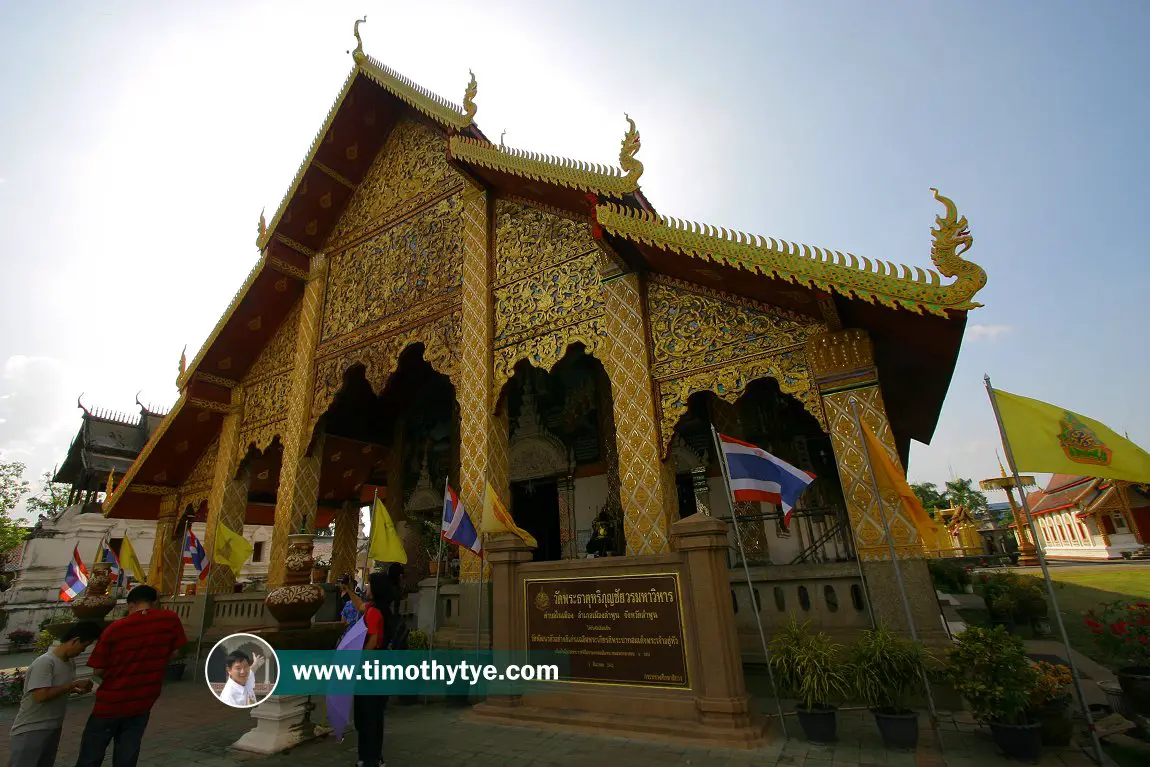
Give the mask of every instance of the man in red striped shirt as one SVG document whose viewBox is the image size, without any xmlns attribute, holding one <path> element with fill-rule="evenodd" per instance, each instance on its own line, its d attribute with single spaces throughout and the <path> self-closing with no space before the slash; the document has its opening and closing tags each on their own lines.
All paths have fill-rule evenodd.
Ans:
<svg viewBox="0 0 1150 767">
<path fill-rule="evenodd" d="M 160 695 L 165 671 L 169 661 L 187 641 L 180 619 L 175 612 L 156 608 L 158 593 L 152 586 L 141 585 L 132 589 L 127 598 L 128 615 L 112 623 L 105 629 L 88 662 L 100 684 L 96 690 L 94 707 L 83 732 L 76 767 L 100 767 L 109 744 L 115 742 L 112 767 L 136 767 L 142 740 L 152 707 Z"/>
</svg>

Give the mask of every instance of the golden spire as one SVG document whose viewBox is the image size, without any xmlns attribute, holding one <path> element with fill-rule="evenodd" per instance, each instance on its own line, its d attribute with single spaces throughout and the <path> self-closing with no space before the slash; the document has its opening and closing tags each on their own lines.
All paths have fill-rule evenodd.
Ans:
<svg viewBox="0 0 1150 767">
<path fill-rule="evenodd" d="M 107 478 L 106 487 L 105 491 L 106 497 L 110 497 L 113 493 L 114 489 L 114 469 L 110 469 L 109 474 Z"/>
<path fill-rule="evenodd" d="M 625 118 L 629 124 L 629 128 L 622 141 L 619 157 L 619 163 L 628 180 L 637 184 L 639 178 L 643 172 L 643 164 L 634 157 L 641 146 L 640 137 L 634 121 L 625 113 Z"/>
<path fill-rule="evenodd" d="M 996 457 L 998 461 L 1000 469 L 1001 475 L 1004 478 L 1008 477 L 1007 473 L 1002 463 L 1001 458 L 996 448 Z"/>
<path fill-rule="evenodd" d="M 470 80 L 465 90 L 463 102 L 464 110 L 468 126 L 473 122 L 477 109 L 474 99 L 477 94 L 477 81 L 473 72 L 469 69 Z"/>
<path fill-rule="evenodd" d="M 357 41 L 357 46 L 353 52 L 353 56 L 359 57 L 364 55 L 363 52 L 363 45 L 359 30 L 360 25 L 366 22 L 367 19 L 366 15 L 361 19 L 355 21 L 353 29 L 353 33 Z"/>
</svg>

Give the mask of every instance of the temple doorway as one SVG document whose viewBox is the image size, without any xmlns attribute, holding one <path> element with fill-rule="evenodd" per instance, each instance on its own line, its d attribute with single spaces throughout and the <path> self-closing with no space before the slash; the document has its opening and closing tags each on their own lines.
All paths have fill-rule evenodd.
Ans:
<svg viewBox="0 0 1150 767">
<path fill-rule="evenodd" d="M 538 546 L 534 553 L 533 561 L 549 561 L 563 558 L 560 524 L 560 510 L 558 480 L 553 479 L 531 480 L 513 483 L 511 489 L 511 513 L 517 524 L 531 534 L 538 541 Z"/>
</svg>

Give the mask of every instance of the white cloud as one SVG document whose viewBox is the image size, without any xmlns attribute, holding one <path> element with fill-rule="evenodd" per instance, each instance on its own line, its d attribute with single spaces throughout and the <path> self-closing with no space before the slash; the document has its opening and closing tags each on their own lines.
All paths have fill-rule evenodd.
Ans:
<svg viewBox="0 0 1150 767">
<path fill-rule="evenodd" d="M 967 328 L 966 335 L 971 341 L 984 340 L 996 341 L 998 336 L 1006 334 L 1012 331 L 1012 326 L 1008 325 L 990 325 L 976 324 Z"/>
</svg>

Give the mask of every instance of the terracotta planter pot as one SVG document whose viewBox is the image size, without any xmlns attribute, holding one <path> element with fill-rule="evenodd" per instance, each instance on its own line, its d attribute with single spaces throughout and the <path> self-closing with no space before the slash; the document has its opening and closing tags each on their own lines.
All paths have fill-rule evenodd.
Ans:
<svg viewBox="0 0 1150 767">
<path fill-rule="evenodd" d="M 429 575 L 433 575 L 437 574 L 439 567 L 439 563 L 435 561 L 429 562 Z"/>
<path fill-rule="evenodd" d="M 1116 677 L 1122 690 L 1124 706 L 1130 712 L 1145 717 L 1150 717 L 1150 667 L 1128 667 L 1117 670 Z"/>
<path fill-rule="evenodd" d="M 1035 722 L 1023 725 L 1011 725 L 994 722 L 990 722 L 989 727 L 996 743 L 1007 758 L 1028 762 L 1038 762 L 1042 752 L 1042 726 L 1040 722 Z"/>
<path fill-rule="evenodd" d="M 269 593 L 264 604 L 282 629 L 298 629 L 310 627 L 312 618 L 324 602 L 324 592 L 321 586 L 309 582 L 313 563 L 313 536 L 309 534 L 288 535 L 285 585 Z"/>
<path fill-rule="evenodd" d="M 98 563 L 93 566 L 93 573 L 83 594 L 71 603 L 71 609 L 78 621 L 92 621 L 98 623 L 104 623 L 104 618 L 116 605 L 115 597 L 107 593 L 111 582 L 111 563 Z"/>
<path fill-rule="evenodd" d="M 313 567 L 311 571 L 311 579 L 312 583 L 317 584 L 327 583 L 331 568 L 317 568 Z"/>
</svg>

